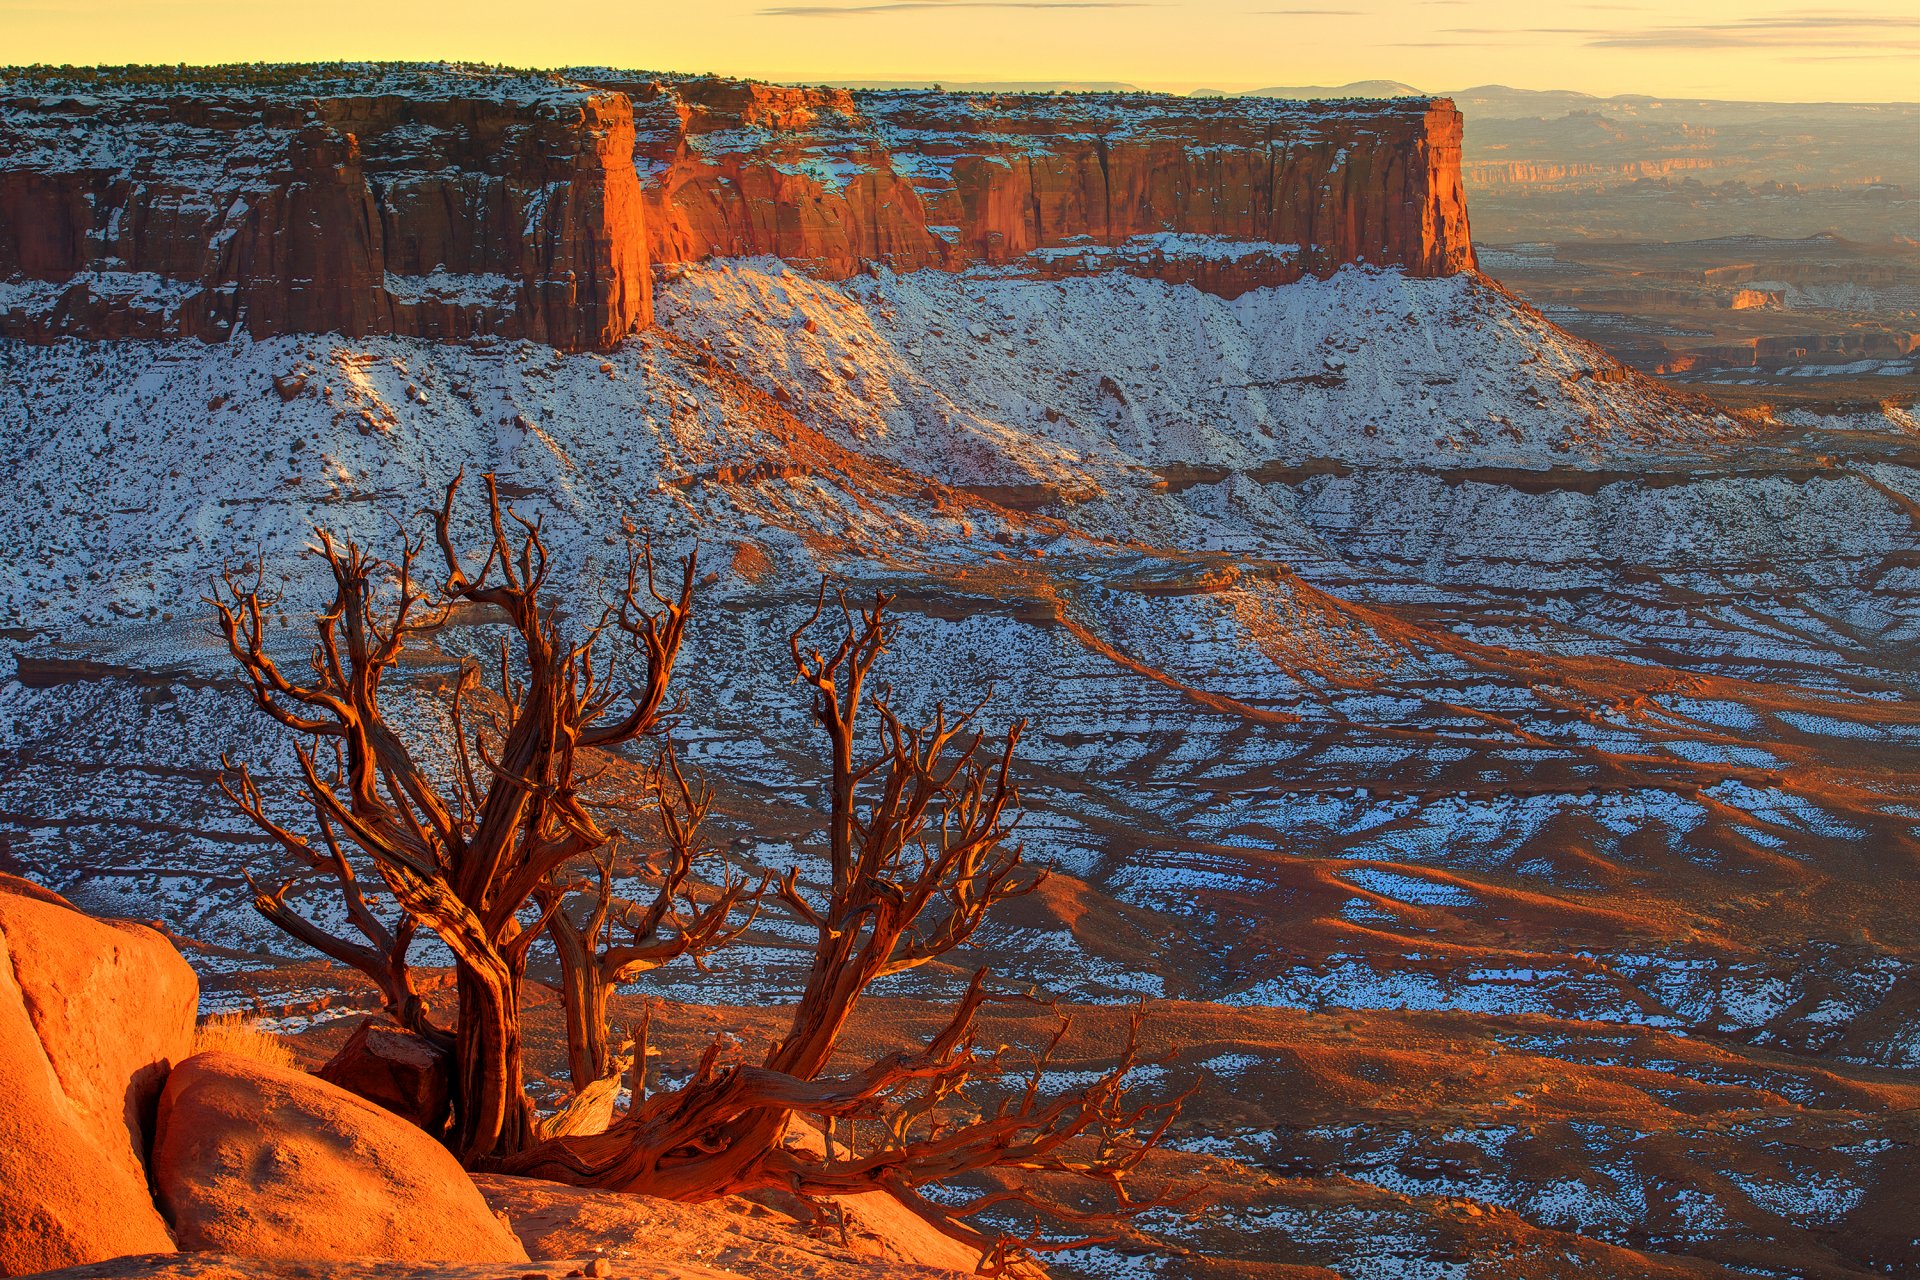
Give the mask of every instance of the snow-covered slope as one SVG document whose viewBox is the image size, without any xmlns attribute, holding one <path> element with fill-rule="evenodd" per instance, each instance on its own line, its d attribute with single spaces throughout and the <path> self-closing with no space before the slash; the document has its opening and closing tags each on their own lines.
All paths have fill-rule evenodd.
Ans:
<svg viewBox="0 0 1920 1280">
<path fill-rule="evenodd" d="M 962 483 L 1045 483 L 1101 488 L 1124 475 L 1180 464 L 1233 472 L 1330 459 L 1357 465 L 1591 467 L 1631 456 L 1640 464 L 1738 433 L 1733 420 L 1657 390 L 1485 281 L 1468 275 L 1431 280 L 1347 267 L 1330 280 L 1253 291 L 1233 299 L 1117 274 L 1043 284 L 990 274 L 877 276 L 831 286 L 762 262 L 688 271 L 665 292 L 659 316 L 681 337 L 698 337 L 758 382 L 787 387 L 819 420 L 921 470 Z"/>
<path fill-rule="evenodd" d="M 1731 418 L 1672 400 L 1482 282 L 1359 271 L 1225 300 L 1195 289 L 1118 275 L 1049 282 L 933 271 L 826 284 L 766 260 L 683 270 L 660 294 L 662 326 L 605 355 L 564 355 L 536 344 L 288 337 L 256 342 L 0 344 L 7 393 L 0 414 L 0 453 L 14 554 L 0 571 L 0 609 L 16 628 L 166 615 L 226 557 L 264 551 L 279 564 L 319 522 L 371 537 L 460 468 L 493 470 L 554 514 L 576 566 L 604 563 L 603 534 L 627 518 L 667 536 L 758 540 L 773 552 L 824 564 L 847 553 L 887 561 L 994 557 L 1014 526 L 1027 541 L 1068 534 L 1168 548 L 1234 546 L 1267 554 L 1314 541 L 1273 485 L 1298 471 L 1356 467 L 1639 468 L 1689 459 L 1742 431 Z M 980 500 L 1057 516 L 1025 522 Z"/>
</svg>

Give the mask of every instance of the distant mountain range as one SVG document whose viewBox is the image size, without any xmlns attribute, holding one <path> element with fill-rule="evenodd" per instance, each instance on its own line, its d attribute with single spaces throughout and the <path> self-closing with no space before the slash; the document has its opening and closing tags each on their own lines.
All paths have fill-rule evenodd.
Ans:
<svg viewBox="0 0 1920 1280">
<path fill-rule="evenodd" d="M 1339 86 L 1272 86 L 1230 94 L 1212 90 L 1194 90 L 1194 96 L 1253 96 L 1298 99 L 1375 98 L 1409 96 L 1443 96 L 1451 98 L 1470 119 L 1546 119 L 1581 111 L 1611 111 L 1633 113 L 1655 110 L 1745 114 L 1757 110 L 1845 108 L 1872 111 L 1902 109 L 1903 104 L 1794 104 L 1629 94 L 1604 97 L 1568 90 L 1525 90 L 1502 85 L 1488 85 L 1435 93 L 1392 80 L 1365 80 Z"/>
<path fill-rule="evenodd" d="M 1299 100 L 1416 97 L 1450 97 L 1470 120 L 1552 119 L 1576 112 L 1611 111 L 1633 113 L 1655 110 L 1750 114 L 1755 111 L 1830 107 L 1900 110 L 1903 104 L 1792 104 L 1627 94 L 1605 97 L 1567 90 L 1530 90 L 1501 85 L 1486 85 L 1451 91 L 1428 91 L 1395 80 L 1377 79 L 1338 85 L 1276 85 L 1247 90 L 1194 89 L 1189 97 L 1262 97 Z M 840 81 L 842 87 L 858 89 L 921 89 L 937 87 L 956 92 L 996 92 L 1011 93 L 1148 92 L 1129 82 L 875 81 Z"/>
<path fill-rule="evenodd" d="M 1608 99 L 1571 91 L 1517 89 L 1500 85 L 1489 85 L 1436 94 L 1393 80 L 1365 80 L 1338 86 L 1270 86 L 1230 95 L 1209 90 L 1195 90 L 1195 96 L 1252 96 L 1297 99 L 1381 98 L 1443 96 L 1452 98 L 1468 118 L 1489 119 L 1549 117 L 1612 106 L 1643 106 L 1661 100 L 1632 94 Z"/>
<path fill-rule="evenodd" d="M 835 82 L 836 87 L 877 90 L 900 89 L 940 89 L 951 92 L 1002 93 L 1090 93 L 1137 93 L 1146 91 L 1136 85 L 1124 82 L 992 81 L 962 82 L 926 80 L 848 80 Z"/>
<path fill-rule="evenodd" d="M 1252 96 L 1285 97 L 1304 99 L 1385 98 L 1408 96 L 1427 96 L 1415 87 L 1394 80 L 1367 80 L 1336 86 L 1275 86 L 1251 90 L 1231 91 L 1202 88 L 1192 91 L 1192 96 L 1211 97 Z"/>
</svg>

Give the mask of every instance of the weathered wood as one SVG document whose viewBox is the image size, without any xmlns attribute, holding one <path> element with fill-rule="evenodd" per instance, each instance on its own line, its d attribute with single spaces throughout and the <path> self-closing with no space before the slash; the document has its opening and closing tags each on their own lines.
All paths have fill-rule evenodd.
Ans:
<svg viewBox="0 0 1920 1280">
<path fill-rule="evenodd" d="M 445 580 L 429 589 L 414 574 L 428 539 L 404 535 L 398 559 L 384 562 L 320 533 L 316 552 L 334 577 L 334 601 L 316 620 L 310 678 L 289 679 L 264 649 L 259 573 L 228 572 L 213 606 L 259 709 L 291 731 L 321 844 L 273 820 L 250 773 L 230 765 L 226 793 L 281 848 L 336 884 L 359 940 L 330 936 L 285 904 L 286 888 L 256 890 L 256 906 L 290 935 L 375 978 L 397 1020 L 451 1045 L 452 1148 L 466 1166 L 687 1200 L 773 1187 L 818 1196 L 884 1189 L 909 1197 L 954 1236 L 1003 1261 L 1010 1247 L 1041 1247 L 1039 1232 L 1018 1242 L 966 1223 L 979 1209 L 1014 1204 L 1039 1219 L 1110 1227 L 1155 1202 L 1135 1201 L 1123 1181 L 1161 1140 L 1181 1101 L 1134 1105 L 1126 1097 L 1138 1027 L 1114 1067 L 1087 1087 L 1050 1096 L 1040 1089 L 1065 1023 L 1048 1046 L 1021 1058 L 974 1042 L 989 975 L 978 970 L 943 1028 L 921 1047 L 831 1075 L 845 1030 L 875 981 L 945 958 L 968 942 L 999 902 L 1030 892 L 1044 879 L 1011 840 L 1019 802 L 1011 771 L 1023 724 L 990 745 L 971 711 L 909 726 L 867 683 L 894 636 L 884 593 L 858 609 L 836 595 L 830 654 L 809 645 L 830 603 L 824 582 L 812 614 L 788 639 L 789 657 L 829 749 L 824 889 L 734 873 L 703 892 L 692 875 L 710 852 L 699 835 L 712 799 L 662 747 L 646 795 L 660 841 L 642 867 L 654 894 L 644 905 L 615 897 L 616 838 L 578 791 L 583 750 L 613 748 L 656 732 L 691 608 L 694 562 L 687 559 L 677 596 L 659 591 L 648 551 L 635 549 L 624 590 L 594 625 L 563 635 L 539 524 L 505 508 L 488 476 L 489 549 L 476 570 L 464 563 L 451 532 L 457 478 L 431 518 Z M 699 961 L 738 939 L 770 897 L 814 931 L 812 965 L 785 1032 L 757 1064 L 726 1059 L 715 1040 L 687 1084 L 649 1096 L 644 1083 L 645 1045 L 615 1046 L 607 1018 L 611 989 L 683 956 Z M 486 605 L 505 631 L 498 669 L 490 680 L 472 663 L 442 689 L 453 767 L 430 772 L 382 715 L 382 685 L 412 637 L 441 625 L 456 605 Z M 541 1122 L 525 1090 L 520 999 L 531 947 L 544 936 L 557 959 L 575 1105 Z M 1114 1211 L 1089 1217 L 1017 1192 L 941 1209 L 911 1189 L 995 1167 L 1074 1173 L 1112 1191 Z M 449 1031 L 428 1023 L 406 959 L 415 932 L 436 935 L 454 956 L 457 1019 Z M 853 1122 L 864 1136 L 805 1152 L 785 1142 L 792 1117 Z M 370 865 L 403 915 L 391 928 L 367 906 L 355 864 Z M 645 671 L 632 687 L 616 682 L 619 640 Z M 633 1064 L 628 1108 L 615 1117 L 611 1103 L 626 1063 Z M 999 1090 L 991 1104 L 967 1100 L 970 1085 Z"/>
<path fill-rule="evenodd" d="M 469 569 L 453 540 L 452 518 L 460 477 L 447 487 L 427 537 L 403 534 L 398 558 L 385 561 L 319 530 L 315 551 L 334 579 L 333 601 L 317 618 L 308 674 L 290 678 L 266 651 L 259 567 L 227 571 L 212 602 L 231 655 L 246 676 L 256 707 L 302 739 L 296 749 L 319 843 L 272 819 L 252 774 L 230 763 L 222 786 L 245 815 L 302 864 L 334 880 L 358 940 L 330 935 L 286 904 L 287 886 L 256 888 L 256 908 L 290 935 L 374 979 L 396 1021 L 452 1046 L 453 1148 L 469 1166 L 485 1165 L 525 1150 L 535 1139 L 534 1111 L 524 1089 L 519 1000 L 531 946 L 562 913 L 575 869 L 614 841 L 577 793 L 576 768 L 583 745 L 606 750 L 656 732 L 690 608 L 695 563 L 686 560 L 677 597 L 658 590 L 648 549 L 634 549 L 626 587 L 598 624 L 568 638 L 546 594 L 550 559 L 538 524 L 506 509 L 491 475 L 486 478 L 490 541 L 479 567 Z M 461 604 L 492 605 L 518 648 L 518 678 L 507 651 L 491 684 L 472 666 L 441 692 L 454 736 L 455 782 L 438 783 L 383 715 L 383 687 L 410 640 L 439 626 Z M 458 1014 L 450 1031 L 430 1024 L 407 962 L 411 941 L 420 929 L 437 936 L 454 955 Z M 570 1024 L 583 1062 L 606 1062 L 603 998 L 597 1026 L 590 1002 Z M 370 864 L 402 914 L 391 928 L 366 905 L 355 863 Z M 614 682 L 621 647 L 641 661 L 641 677 L 632 687 Z M 437 549 L 445 574 L 436 587 L 421 580 L 416 568 L 431 545 Z M 667 891 L 669 904 L 691 866 L 688 852 Z"/>
</svg>

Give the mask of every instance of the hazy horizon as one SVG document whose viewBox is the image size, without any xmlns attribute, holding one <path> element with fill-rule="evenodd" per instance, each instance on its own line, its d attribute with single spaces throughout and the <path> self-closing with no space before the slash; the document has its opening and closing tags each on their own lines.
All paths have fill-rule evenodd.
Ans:
<svg viewBox="0 0 1920 1280">
<path fill-rule="evenodd" d="M 1649 4 L 1579 4 L 1556 10 L 1550 20 L 1520 0 L 1347 0 L 1269 8 L 1254 0 L 719 0 L 702 6 L 643 4 L 614 13 L 573 0 L 552 0 L 533 27 L 523 7 L 500 0 L 429 0 L 405 6 L 340 0 L 316 23 L 311 7 L 274 0 L 0 0 L 9 62 L 66 64 L 444 59 L 526 66 L 613 65 L 806 83 L 857 81 L 1123 83 L 1158 91 L 1224 90 L 1394 80 L 1436 93 L 1488 85 L 1588 93 L 1788 102 L 1914 101 L 1914 72 L 1920 69 L 1920 16 L 1898 0 L 1870 0 L 1844 8 L 1715 0 L 1680 10 Z"/>
</svg>

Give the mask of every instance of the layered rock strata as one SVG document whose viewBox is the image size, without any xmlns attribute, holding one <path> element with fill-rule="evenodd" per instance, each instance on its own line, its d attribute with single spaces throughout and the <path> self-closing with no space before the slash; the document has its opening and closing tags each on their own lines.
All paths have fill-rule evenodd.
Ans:
<svg viewBox="0 0 1920 1280">
<path fill-rule="evenodd" d="M 1230 295 L 1359 263 L 1399 267 L 1418 277 L 1456 274 L 1474 267 L 1460 173 L 1461 117 L 1447 100 L 1311 103 L 1258 99 L 1195 99 L 1146 94 L 969 94 L 793 88 L 715 79 L 642 82 L 589 74 L 592 82 L 625 91 L 634 101 L 651 257 L 660 262 L 765 254 L 829 277 L 847 277 L 871 262 L 901 269 L 1019 264 L 1051 276 L 1117 267 Z"/>
<path fill-rule="evenodd" d="M 1310 103 L 1132 94 L 1000 95 L 844 91 L 599 71 L 540 76 L 447 66 L 357 66 L 21 71 L 0 77 L 0 336 L 29 339 L 265 336 L 293 332 L 533 339 L 567 349 L 609 346 L 650 321 L 650 265 L 768 254 L 834 279 L 869 269 L 1012 267 L 1050 276 L 1119 269 L 1231 295 L 1363 263 L 1434 277 L 1473 269 L 1460 170 L 1461 117 L 1446 100 Z"/>
<path fill-rule="evenodd" d="M 0 333 L 16 337 L 201 338 L 325 331 L 449 338 L 489 335 L 527 337 L 565 348 L 606 345 L 649 320 L 649 285 L 632 152 L 632 115 L 625 96 L 554 79 L 429 68 L 236 68 L 175 75 L 163 69 L 39 76 L 27 71 L 0 80 Z"/>
</svg>

